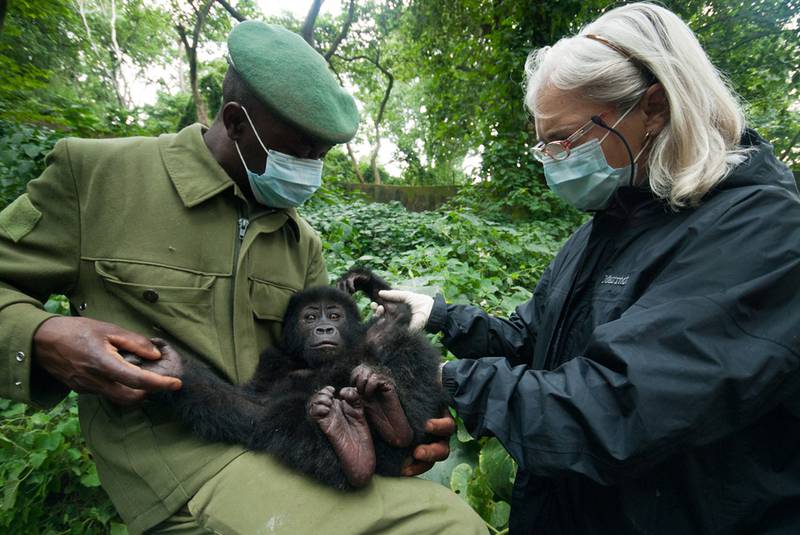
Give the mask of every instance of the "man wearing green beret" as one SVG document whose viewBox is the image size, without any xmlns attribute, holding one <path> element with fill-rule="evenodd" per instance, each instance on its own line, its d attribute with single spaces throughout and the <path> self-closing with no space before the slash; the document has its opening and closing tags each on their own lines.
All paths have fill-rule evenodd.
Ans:
<svg viewBox="0 0 800 535">
<path fill-rule="evenodd" d="M 328 282 L 319 238 L 294 209 L 320 186 L 322 158 L 333 145 L 352 139 L 359 119 L 353 99 L 337 83 L 321 57 L 297 35 L 279 27 L 251 21 L 239 24 L 227 39 L 230 65 L 223 86 L 223 105 L 211 128 L 193 125 L 176 134 L 147 138 L 97 140 L 65 139 L 56 144 L 43 175 L 29 184 L 27 192 L 0 213 L 0 338 L 7 363 L 0 368 L 0 395 L 45 407 L 54 405 L 71 389 L 78 392 L 81 429 L 97 463 L 101 481 L 132 533 L 345 533 L 482 533 L 482 521 L 457 497 L 439 485 L 414 478 L 375 478 L 364 490 L 345 493 L 325 487 L 276 463 L 268 455 L 247 451 L 236 445 L 204 442 L 192 436 L 162 407 L 143 402 L 149 391 L 180 388 L 180 380 L 144 371 L 123 361 L 118 351 L 128 351 L 150 360 L 160 356 L 150 337 L 166 337 L 205 360 L 230 381 L 240 383 L 252 376 L 260 350 L 276 342 L 286 304 L 294 291 Z M 40 305 L 53 292 L 67 295 L 74 317 L 54 316 Z M 420 448 L 410 471 L 430 460 Z M 427 453 L 434 459 L 442 454 L 431 444 Z M 439 424 L 446 436 L 448 423 Z"/>
</svg>

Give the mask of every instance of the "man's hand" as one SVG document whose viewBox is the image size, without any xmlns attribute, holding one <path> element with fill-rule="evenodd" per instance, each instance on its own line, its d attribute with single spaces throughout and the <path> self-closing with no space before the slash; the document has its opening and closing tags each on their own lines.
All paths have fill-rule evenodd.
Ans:
<svg viewBox="0 0 800 535">
<path fill-rule="evenodd" d="M 413 292 L 398 290 L 383 290 L 379 292 L 379 297 L 387 302 L 404 303 L 409 305 L 412 314 L 409 326 L 409 331 L 419 331 L 424 328 L 430 316 L 435 301 L 432 297 L 422 294 Z M 374 313 L 379 316 L 383 313 L 382 306 L 377 306 Z"/>
<path fill-rule="evenodd" d="M 432 419 L 428 420 L 425 425 L 425 430 L 429 433 L 441 437 L 441 440 L 427 444 L 421 444 L 414 449 L 412 456 L 401 470 L 401 474 L 405 476 L 415 476 L 423 473 L 432 468 L 435 462 L 442 461 L 448 457 L 450 452 L 449 443 L 450 436 L 455 432 L 456 428 L 455 420 L 448 414 L 440 418 Z"/>
<path fill-rule="evenodd" d="M 127 351 L 149 361 L 161 358 L 160 350 L 146 337 L 126 330 L 112 324 L 86 318 L 72 317 L 54 317 L 45 321 L 36 332 L 33 339 L 35 364 L 55 378 L 76 392 L 96 394 L 122 405 L 130 405 L 143 401 L 149 392 L 161 390 L 178 390 L 181 386 L 181 381 L 174 377 L 168 377 L 144 370 L 124 360 L 119 351 Z"/>
</svg>

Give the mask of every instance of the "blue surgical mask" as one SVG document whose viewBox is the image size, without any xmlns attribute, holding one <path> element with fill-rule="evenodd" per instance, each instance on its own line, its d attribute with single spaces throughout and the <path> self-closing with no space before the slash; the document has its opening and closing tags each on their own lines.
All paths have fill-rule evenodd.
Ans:
<svg viewBox="0 0 800 535">
<path fill-rule="evenodd" d="M 322 160 L 300 158 L 273 150 L 267 149 L 257 132 L 245 108 L 241 107 L 258 140 L 267 155 L 265 171 L 261 174 L 251 171 L 247 166 L 236 141 L 234 141 L 238 153 L 247 173 L 250 186 L 257 201 L 266 206 L 277 208 L 284 208 L 297 207 L 310 198 L 321 185 L 321 180 L 323 164 Z"/>
<path fill-rule="evenodd" d="M 646 146 L 646 143 L 629 165 L 621 168 L 614 168 L 609 165 L 601 146 L 602 141 L 612 132 L 608 131 L 601 139 L 593 139 L 573 149 L 566 159 L 559 161 L 546 157 L 543 163 L 546 181 L 550 189 L 569 204 L 582 211 L 595 211 L 607 208 L 614 194 L 621 185 L 629 185 L 636 171 L 635 162 Z M 611 128 L 615 128 L 635 106 L 634 105 L 621 115 Z"/>
</svg>

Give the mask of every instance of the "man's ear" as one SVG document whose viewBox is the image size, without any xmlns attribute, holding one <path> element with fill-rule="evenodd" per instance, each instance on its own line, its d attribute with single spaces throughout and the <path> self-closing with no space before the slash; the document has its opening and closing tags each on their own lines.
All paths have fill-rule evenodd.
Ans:
<svg viewBox="0 0 800 535">
<path fill-rule="evenodd" d="M 670 116 L 669 103 L 664 87 L 659 83 L 653 83 L 646 91 L 642 99 L 641 109 L 646 113 L 645 126 L 646 130 L 653 135 L 657 134 L 668 124 Z"/>
<path fill-rule="evenodd" d="M 228 137 L 233 140 L 240 140 L 247 124 L 247 119 L 241 105 L 237 102 L 228 102 L 224 104 L 222 111 L 222 118 Z"/>
</svg>

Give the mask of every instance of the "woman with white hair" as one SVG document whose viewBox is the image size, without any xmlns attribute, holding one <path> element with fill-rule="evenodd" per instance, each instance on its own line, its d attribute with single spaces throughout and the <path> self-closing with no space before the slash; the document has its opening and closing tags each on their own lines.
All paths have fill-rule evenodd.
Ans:
<svg viewBox="0 0 800 535">
<path fill-rule="evenodd" d="M 641 2 L 612 9 L 574 35 L 532 54 L 527 63 L 526 105 L 534 115 L 539 142 L 533 149 L 551 189 L 574 207 L 594 213 L 592 219 L 576 231 L 546 270 L 531 299 L 507 319 L 491 316 L 472 306 L 447 305 L 443 299 L 396 291 L 381 293 L 387 300 L 411 303 L 417 325 L 444 334 L 443 343 L 460 359 L 443 365 L 443 382 L 454 406 L 473 436 L 496 436 L 519 464 L 512 501 L 511 534 L 658 533 L 800 533 L 800 200 L 791 172 L 774 157 L 771 146 L 745 126 L 740 105 L 685 23 L 663 7 Z"/>
</svg>

